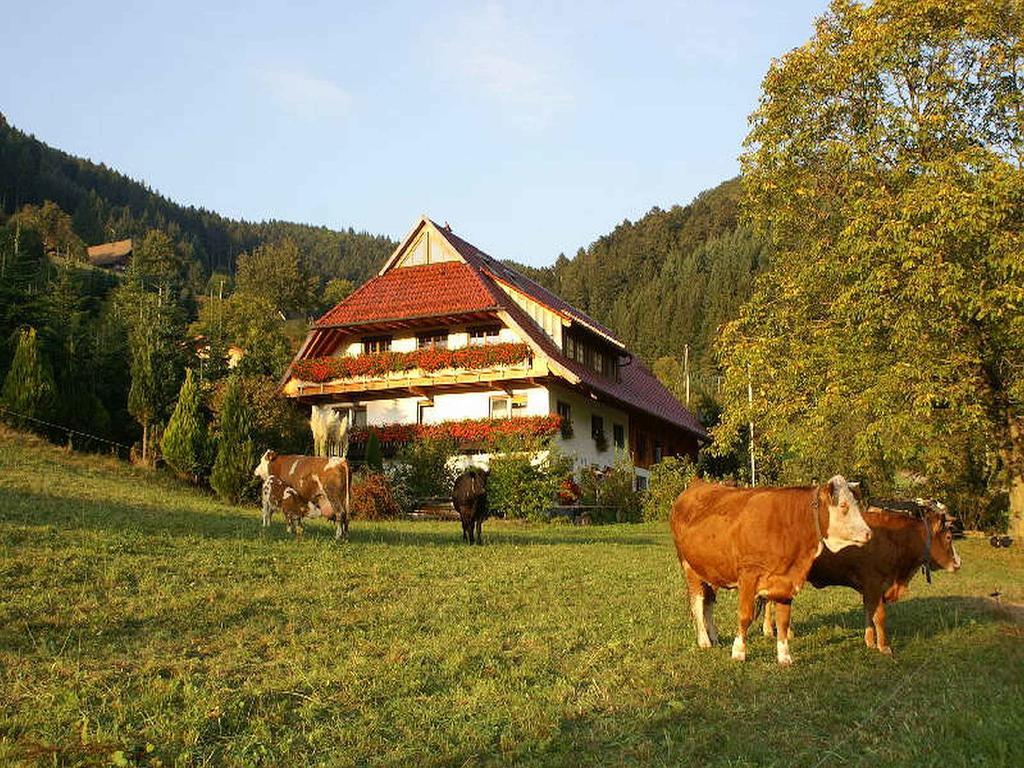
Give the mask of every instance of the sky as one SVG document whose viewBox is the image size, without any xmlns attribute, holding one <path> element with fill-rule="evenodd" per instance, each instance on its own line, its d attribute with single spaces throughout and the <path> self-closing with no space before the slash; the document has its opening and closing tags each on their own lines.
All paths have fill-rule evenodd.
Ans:
<svg viewBox="0 0 1024 768">
<path fill-rule="evenodd" d="M 10 30 L 0 43 L 0 110 L 13 125 L 60 149 L 109 165 L 176 201 L 251 220 L 275 218 L 402 237 L 424 212 L 493 255 L 540 266 L 586 246 L 625 219 L 636 220 L 651 208 L 682 204 L 738 172 L 738 154 L 770 60 L 807 41 L 826 0 L 696 0 L 671 3 L 509 2 L 457 3 L 325 2 L 52 2 L 37 0 L 3 13 Z"/>
</svg>

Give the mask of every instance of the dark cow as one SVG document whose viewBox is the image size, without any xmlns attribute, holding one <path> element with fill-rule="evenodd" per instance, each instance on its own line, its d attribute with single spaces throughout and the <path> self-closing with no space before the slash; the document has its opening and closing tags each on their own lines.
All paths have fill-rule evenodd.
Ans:
<svg viewBox="0 0 1024 768">
<path fill-rule="evenodd" d="M 739 588 L 738 630 L 732 649 L 732 658 L 741 661 L 746 658 L 746 632 L 754 616 L 756 596 L 762 596 L 776 602 L 780 633 L 777 645 L 777 661 L 784 665 L 792 663 L 788 645 L 791 599 L 801 588 L 815 558 L 825 548 L 834 551 L 853 545 L 864 545 L 872 535 L 863 519 L 857 486 L 838 475 L 823 485 L 785 488 L 732 488 L 696 480 L 676 500 L 672 508 L 671 525 L 678 554 L 685 575 L 700 648 L 718 643 L 712 610 L 718 588 Z"/>
<path fill-rule="evenodd" d="M 873 533 L 871 541 L 863 547 L 847 548 L 839 552 L 823 552 L 814 562 L 807 579 L 817 588 L 845 585 L 862 594 L 865 617 L 865 644 L 889 656 L 893 653 L 888 641 L 885 623 L 885 604 L 898 601 L 908 590 L 910 581 L 919 569 L 924 569 L 930 580 L 930 569 L 954 572 L 960 568 L 961 561 L 953 543 L 953 526 L 955 521 L 943 504 L 932 501 L 919 500 L 908 502 L 891 502 L 869 507 L 863 516 Z M 763 630 L 766 635 L 773 634 L 771 608 L 769 604 L 765 609 Z"/>
<path fill-rule="evenodd" d="M 316 457 L 297 455 L 279 455 L 269 450 L 264 453 L 253 474 L 265 481 L 274 476 L 295 490 L 302 499 L 309 500 L 307 517 L 321 516 L 336 523 L 336 539 L 347 537 L 351 479 L 349 465 L 345 459 Z"/>
<path fill-rule="evenodd" d="M 482 524 L 488 515 L 487 494 L 487 473 L 472 466 L 462 473 L 456 480 L 453 487 L 452 503 L 461 520 L 463 531 L 463 539 L 471 544 L 475 543 L 482 544 Z"/>
</svg>

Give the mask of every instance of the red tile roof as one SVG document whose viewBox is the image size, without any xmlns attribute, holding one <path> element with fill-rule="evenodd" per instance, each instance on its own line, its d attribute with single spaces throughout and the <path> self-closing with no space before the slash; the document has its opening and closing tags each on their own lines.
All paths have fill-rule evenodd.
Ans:
<svg viewBox="0 0 1024 768">
<path fill-rule="evenodd" d="M 484 270 L 494 278 L 507 284 L 527 295 L 553 311 L 586 326 L 620 346 L 625 346 L 614 332 L 571 305 L 544 287 L 482 251 L 450 231 L 434 223 L 435 227 L 443 234 L 452 246 L 467 262 Z"/>
<path fill-rule="evenodd" d="M 460 262 L 442 262 L 432 264 L 395 268 L 370 280 L 316 321 L 316 327 L 323 327 L 466 313 L 497 309 L 498 302 L 480 274 L 468 264 Z"/>
</svg>

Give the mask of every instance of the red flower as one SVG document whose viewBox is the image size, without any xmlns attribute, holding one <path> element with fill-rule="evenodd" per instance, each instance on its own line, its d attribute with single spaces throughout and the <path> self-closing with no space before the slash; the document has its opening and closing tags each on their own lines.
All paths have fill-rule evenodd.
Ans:
<svg viewBox="0 0 1024 768">
<path fill-rule="evenodd" d="M 428 425 L 395 423 L 352 429 L 349 434 L 351 443 L 361 444 L 366 442 L 371 431 L 377 434 L 378 440 L 383 443 L 406 443 L 418 438 L 450 438 L 460 443 L 469 442 L 485 442 L 497 436 L 527 435 L 541 437 L 553 435 L 560 430 L 561 417 L 553 414 L 545 416 L 521 417 L 506 419 L 474 419 L 451 421 Z"/>
</svg>

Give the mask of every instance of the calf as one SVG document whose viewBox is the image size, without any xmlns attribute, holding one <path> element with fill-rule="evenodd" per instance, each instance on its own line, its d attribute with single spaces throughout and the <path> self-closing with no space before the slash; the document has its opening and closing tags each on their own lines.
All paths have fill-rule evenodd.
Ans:
<svg viewBox="0 0 1024 768">
<path fill-rule="evenodd" d="M 776 602 L 780 633 L 776 651 L 779 664 L 792 664 L 788 643 L 791 600 L 803 585 L 814 559 L 824 548 L 835 551 L 847 546 L 861 546 L 870 539 L 871 533 L 862 517 L 857 487 L 838 475 L 824 485 L 786 488 L 731 488 L 696 480 L 675 500 L 671 515 L 672 534 L 687 583 L 699 647 L 709 647 L 718 641 L 713 619 L 713 607 L 718 588 L 739 588 L 738 631 L 732 648 L 732 659 L 743 661 L 746 655 L 746 632 L 754 616 L 755 598 L 760 595 Z"/>
<path fill-rule="evenodd" d="M 453 486 L 452 503 L 460 518 L 463 530 L 463 540 L 473 544 L 475 527 L 475 543 L 482 544 L 482 523 L 488 515 L 487 494 L 487 473 L 475 467 L 471 467 L 458 477 Z"/>
<path fill-rule="evenodd" d="M 279 455 L 269 450 L 264 453 L 253 474 L 266 482 L 272 476 L 278 478 L 297 492 L 301 498 L 308 500 L 311 513 L 315 510 L 326 519 L 336 521 L 336 539 L 347 537 L 351 479 L 348 462 L 344 459 L 316 457 L 297 455 Z M 308 513 L 307 517 L 316 516 Z"/>
<path fill-rule="evenodd" d="M 814 587 L 847 586 L 862 594 L 865 618 L 865 644 L 891 656 L 885 624 L 885 605 L 896 601 L 908 591 L 909 583 L 919 568 L 924 570 L 930 582 L 930 569 L 956 572 L 961 566 L 961 560 L 953 544 L 953 518 L 942 503 L 920 500 L 914 502 L 892 502 L 880 507 L 870 507 L 863 515 L 873 533 L 871 541 L 863 547 L 845 549 L 837 553 L 823 552 L 815 561 L 807 577 Z M 771 608 L 769 604 L 765 609 L 763 633 L 770 636 L 773 632 Z"/>
<path fill-rule="evenodd" d="M 269 526 L 274 512 L 279 511 L 283 514 L 289 531 L 295 534 L 297 538 L 301 537 L 303 530 L 303 518 L 310 516 L 309 512 L 318 509 L 305 499 L 293 488 L 287 485 L 276 476 L 271 475 L 264 481 L 262 491 L 262 519 L 264 528 Z M 318 510 L 316 516 L 320 515 Z"/>
</svg>

